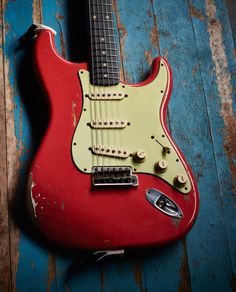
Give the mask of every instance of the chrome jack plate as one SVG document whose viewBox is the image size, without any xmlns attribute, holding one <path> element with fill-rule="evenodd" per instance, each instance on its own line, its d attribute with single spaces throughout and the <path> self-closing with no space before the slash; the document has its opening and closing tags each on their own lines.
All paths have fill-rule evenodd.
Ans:
<svg viewBox="0 0 236 292">
<path fill-rule="evenodd" d="M 157 209 L 163 213 L 174 218 L 180 219 L 183 218 L 183 213 L 179 206 L 172 200 L 164 194 L 161 192 L 155 189 L 148 189 L 146 192 L 146 198 L 150 204 L 151 204 Z"/>
</svg>

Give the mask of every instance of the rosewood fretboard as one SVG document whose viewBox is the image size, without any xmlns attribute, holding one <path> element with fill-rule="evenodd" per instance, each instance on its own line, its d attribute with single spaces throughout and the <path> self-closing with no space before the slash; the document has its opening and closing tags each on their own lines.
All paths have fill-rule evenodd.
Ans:
<svg viewBox="0 0 236 292">
<path fill-rule="evenodd" d="M 114 28 L 112 5 L 112 0 L 89 0 L 89 12 L 90 34 L 90 38 L 91 58 L 90 62 L 91 72 L 91 83 L 94 85 L 104 86 L 108 86 L 115 85 L 119 83 L 119 68 L 117 52 L 116 40 Z"/>
</svg>

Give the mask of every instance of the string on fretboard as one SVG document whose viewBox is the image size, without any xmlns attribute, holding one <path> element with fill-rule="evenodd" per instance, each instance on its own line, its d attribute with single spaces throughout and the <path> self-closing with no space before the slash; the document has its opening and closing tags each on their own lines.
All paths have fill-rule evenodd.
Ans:
<svg viewBox="0 0 236 292">
<path fill-rule="evenodd" d="M 115 85 L 119 83 L 119 68 L 115 35 L 113 17 L 112 4 L 112 0 L 89 0 L 89 12 L 90 34 L 90 38 L 91 58 L 90 62 L 91 68 L 91 83 L 94 85 L 106 86 Z"/>
</svg>

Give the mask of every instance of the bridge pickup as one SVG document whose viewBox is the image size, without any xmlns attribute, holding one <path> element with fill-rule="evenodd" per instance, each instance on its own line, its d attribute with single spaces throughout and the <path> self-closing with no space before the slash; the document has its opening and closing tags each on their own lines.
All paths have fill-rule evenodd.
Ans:
<svg viewBox="0 0 236 292">
<path fill-rule="evenodd" d="M 92 186 L 94 187 L 119 186 L 131 186 L 135 187 L 138 186 L 138 178 L 137 176 L 132 174 L 132 168 L 128 166 L 94 166 L 96 167 L 92 167 Z"/>
<path fill-rule="evenodd" d="M 92 120 L 90 123 L 91 128 L 98 129 L 122 129 L 127 127 L 128 123 L 127 121 L 123 120 Z"/>
</svg>

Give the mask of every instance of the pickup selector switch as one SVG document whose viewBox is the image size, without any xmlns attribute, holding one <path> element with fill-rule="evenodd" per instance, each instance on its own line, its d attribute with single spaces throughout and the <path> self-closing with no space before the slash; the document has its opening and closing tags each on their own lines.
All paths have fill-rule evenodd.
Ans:
<svg viewBox="0 0 236 292">
<path fill-rule="evenodd" d="M 156 162 L 154 166 L 156 172 L 163 173 L 167 171 L 168 165 L 167 161 L 163 160 L 159 160 L 161 161 Z"/>
<path fill-rule="evenodd" d="M 169 154 L 171 153 L 171 149 L 169 147 L 165 146 L 163 146 L 163 152 Z"/>
<path fill-rule="evenodd" d="M 183 175 L 177 175 L 174 179 L 174 183 L 176 187 L 181 188 L 185 187 L 185 186 L 187 183 L 187 178 Z"/>
</svg>

